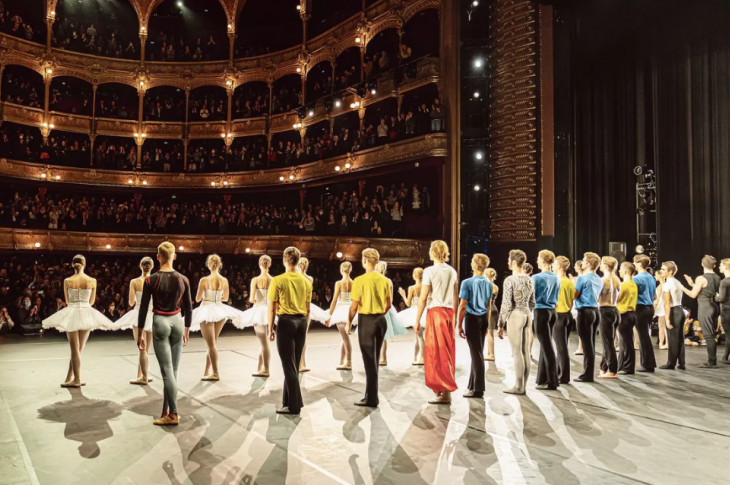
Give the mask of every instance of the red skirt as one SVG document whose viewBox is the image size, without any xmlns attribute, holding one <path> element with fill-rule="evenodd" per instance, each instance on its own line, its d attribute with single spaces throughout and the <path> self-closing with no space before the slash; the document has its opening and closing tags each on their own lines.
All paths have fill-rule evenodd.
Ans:
<svg viewBox="0 0 730 485">
<path fill-rule="evenodd" d="M 453 392 L 458 388 L 455 379 L 455 340 L 454 319 L 455 313 L 453 309 L 442 307 L 428 309 L 426 319 L 424 364 L 426 386 L 437 393 L 446 391 Z"/>
</svg>

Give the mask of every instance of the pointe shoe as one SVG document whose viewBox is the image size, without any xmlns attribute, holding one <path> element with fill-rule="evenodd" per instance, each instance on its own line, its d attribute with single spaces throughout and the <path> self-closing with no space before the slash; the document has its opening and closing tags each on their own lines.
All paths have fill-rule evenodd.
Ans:
<svg viewBox="0 0 730 485">
<path fill-rule="evenodd" d="M 201 378 L 201 381 L 219 381 L 220 379 L 221 378 L 217 375 L 215 374 L 211 374 Z"/>
<path fill-rule="evenodd" d="M 424 362 L 420 361 L 413 361 L 412 364 L 414 366 L 424 366 Z"/>
<path fill-rule="evenodd" d="M 168 415 L 161 418 L 154 420 L 153 423 L 154 425 L 159 426 L 178 425 L 179 423 L 179 415 L 175 418 L 171 417 Z"/>
<path fill-rule="evenodd" d="M 79 388 L 85 385 L 85 383 L 83 382 L 76 384 L 78 383 L 70 382 L 65 382 L 61 384 L 60 387 L 65 388 Z"/>
<path fill-rule="evenodd" d="M 511 389 L 507 389 L 503 390 L 503 393 L 517 395 L 525 395 L 526 393 L 525 391 L 521 391 L 514 388 L 509 388 Z"/>
<path fill-rule="evenodd" d="M 618 379 L 618 374 L 617 374 L 606 372 L 607 373 L 603 373 L 599 374 L 598 378 L 603 379 Z"/>
<path fill-rule="evenodd" d="M 341 365 L 337 366 L 336 370 L 352 370 L 352 368 L 351 364 L 344 364 L 346 365 Z"/>
<path fill-rule="evenodd" d="M 310 369 L 305 367 L 299 369 L 299 373 L 303 373 L 310 372 Z"/>
<path fill-rule="evenodd" d="M 146 380 L 142 378 L 138 378 L 138 379 L 130 381 L 130 384 L 135 385 L 142 385 L 140 386 L 149 385 L 147 384 L 153 380 L 149 379 Z"/>
<path fill-rule="evenodd" d="M 253 377 L 257 377 L 266 378 L 270 375 L 268 371 L 257 371 L 256 373 L 252 374 Z"/>
<path fill-rule="evenodd" d="M 484 361 L 491 361 L 489 362 L 495 361 L 495 357 L 493 355 L 491 356 L 489 355 L 484 358 Z"/>
<path fill-rule="evenodd" d="M 387 361 L 382 361 L 382 359 L 379 363 L 379 366 L 388 366 Z"/>
<path fill-rule="evenodd" d="M 584 355 L 583 352 L 584 351 L 580 351 L 576 350 L 573 355 L 580 356 Z"/>
</svg>

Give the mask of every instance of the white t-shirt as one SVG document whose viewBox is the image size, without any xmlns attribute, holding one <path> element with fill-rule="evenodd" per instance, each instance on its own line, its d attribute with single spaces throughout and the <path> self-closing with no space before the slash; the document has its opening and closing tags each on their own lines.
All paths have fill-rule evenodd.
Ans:
<svg viewBox="0 0 730 485">
<path fill-rule="evenodd" d="M 662 293 L 670 293 L 671 308 L 681 306 L 683 292 L 681 284 L 674 278 L 669 278 L 664 282 Z M 662 302 L 663 305 L 663 299 Z"/>
<path fill-rule="evenodd" d="M 425 269 L 423 274 L 422 285 L 429 285 L 431 288 L 427 308 L 445 307 L 450 308 L 454 308 L 454 286 L 458 284 L 458 277 L 455 269 L 445 263 L 437 263 L 432 266 Z"/>
</svg>

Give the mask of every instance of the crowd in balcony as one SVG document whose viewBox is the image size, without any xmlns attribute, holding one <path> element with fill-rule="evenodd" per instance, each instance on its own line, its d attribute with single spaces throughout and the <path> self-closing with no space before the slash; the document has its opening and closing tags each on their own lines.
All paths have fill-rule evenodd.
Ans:
<svg viewBox="0 0 730 485">
<path fill-rule="evenodd" d="M 200 92 L 191 93 L 189 101 L 190 115 L 189 121 L 198 121 L 217 121 L 226 120 L 227 114 L 227 94 L 222 90 L 205 89 Z"/>
<path fill-rule="evenodd" d="M 114 10 L 104 10 L 103 4 L 94 4 L 94 8 L 98 9 L 99 16 L 96 22 L 68 17 L 57 18 L 53 25 L 52 43 L 54 47 L 97 56 L 131 59 L 139 59 L 140 54 L 136 31 L 128 29 L 119 29 L 120 22 Z"/>
<path fill-rule="evenodd" d="M 35 82 L 31 79 L 8 70 L 3 76 L 2 83 L 2 94 L 4 101 L 33 108 L 43 109 L 43 86 L 42 82 Z"/>
<path fill-rule="evenodd" d="M 233 120 L 264 116 L 269 114 L 269 90 L 266 85 L 259 83 L 251 83 L 236 90 L 233 98 L 232 117 Z"/>
<path fill-rule="evenodd" d="M 43 31 L 33 27 L 29 22 L 24 21 L 22 15 L 11 8 L 7 8 L 4 2 L 0 1 L 0 32 L 11 35 L 31 41 L 38 41 L 42 38 Z"/>
<path fill-rule="evenodd" d="M 136 198 L 129 194 L 108 194 L 82 195 L 77 192 L 52 189 L 44 190 L 30 186 L 7 187 L 6 196 L 0 196 L 0 227 L 98 232 L 135 233 L 192 234 L 338 235 L 384 237 L 409 233 L 408 219 L 418 216 L 433 216 L 435 205 L 428 187 L 404 182 L 399 184 L 366 186 L 360 196 L 357 184 L 352 181 L 340 195 L 314 190 L 308 191 L 302 202 L 297 191 L 263 194 L 200 195 L 193 197 L 159 196 L 144 194 Z M 423 218 L 413 219 L 421 225 Z"/>
<path fill-rule="evenodd" d="M 41 257 L 34 255 L 13 254 L 2 258 L 0 265 L 0 334 L 14 333 L 23 334 L 26 328 L 42 321 L 65 307 L 63 281 L 75 273 L 70 264 L 72 254 L 58 254 Z M 97 296 L 93 307 L 115 322 L 131 309 L 129 305 L 129 282 L 141 274 L 138 265 L 142 255 L 128 256 L 115 256 L 86 254 L 87 266 L 84 272 L 97 280 Z M 230 294 L 227 304 L 244 311 L 250 304 L 249 300 L 250 282 L 259 272 L 257 258 L 228 257 L 224 254 L 221 274 L 229 280 Z M 323 308 L 329 308 L 333 295 L 333 283 L 339 279 L 339 263 L 312 260 L 307 273 L 313 277 L 313 287 L 312 302 Z M 189 279 L 192 290 L 196 291 L 201 278 L 208 274 L 204 256 L 179 253 L 174 268 Z M 394 285 L 395 304 L 402 310 L 404 306 L 398 292 L 399 287 L 405 289 L 412 284 L 410 271 L 388 271 Z M 270 274 L 277 275 L 285 271 L 280 258 L 273 258 Z"/>
</svg>

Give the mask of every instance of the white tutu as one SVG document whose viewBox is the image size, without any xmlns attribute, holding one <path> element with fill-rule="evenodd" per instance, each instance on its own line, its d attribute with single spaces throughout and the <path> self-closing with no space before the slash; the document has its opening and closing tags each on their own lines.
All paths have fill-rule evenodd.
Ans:
<svg viewBox="0 0 730 485">
<path fill-rule="evenodd" d="M 386 340 L 400 336 L 405 335 L 408 333 L 407 329 L 398 322 L 397 317 L 397 312 L 392 306 L 389 311 L 385 315 L 387 323 L 387 329 L 384 338 Z"/>
<path fill-rule="evenodd" d="M 418 305 L 412 305 L 412 306 L 402 311 L 397 313 L 396 319 L 398 323 L 402 326 L 406 328 L 413 328 L 415 325 L 418 309 Z M 421 317 L 420 325 L 425 329 L 426 319 L 426 315 L 427 311 L 424 311 Z"/>
<path fill-rule="evenodd" d="M 317 321 L 326 325 L 328 325 L 329 319 L 330 321 L 330 316 L 329 312 L 324 310 L 318 306 L 312 303 L 310 307 L 310 321 Z"/>
<path fill-rule="evenodd" d="M 243 312 L 239 321 L 234 320 L 233 322 L 236 327 L 240 329 L 255 326 L 264 326 L 268 325 L 268 305 L 257 305 L 259 306 L 254 306 Z"/>
<path fill-rule="evenodd" d="M 241 321 L 244 313 L 222 302 L 217 302 L 203 301 L 200 306 L 193 311 L 192 320 L 190 331 L 200 331 L 200 325 L 205 322 L 211 323 L 223 320 L 231 320 L 237 328 L 241 328 Z"/>
<path fill-rule="evenodd" d="M 126 313 L 115 322 L 112 323 L 112 327 L 108 330 L 125 330 L 138 326 L 139 304 Z M 145 322 L 144 331 L 151 332 L 152 330 L 152 325 L 153 315 L 152 311 L 148 311 L 147 317 Z"/>
<path fill-rule="evenodd" d="M 91 307 L 89 303 L 77 303 L 72 304 L 56 313 L 44 320 L 42 324 L 44 329 L 54 328 L 60 332 L 71 332 L 85 330 L 103 329 L 107 330 L 114 327 L 114 323 L 103 314 Z"/>
<path fill-rule="evenodd" d="M 347 324 L 348 316 L 349 318 L 350 302 L 342 304 L 337 304 L 328 324 L 328 326 L 335 326 L 340 323 Z M 357 325 L 357 313 L 353 319 L 352 325 L 355 326 Z"/>
</svg>

